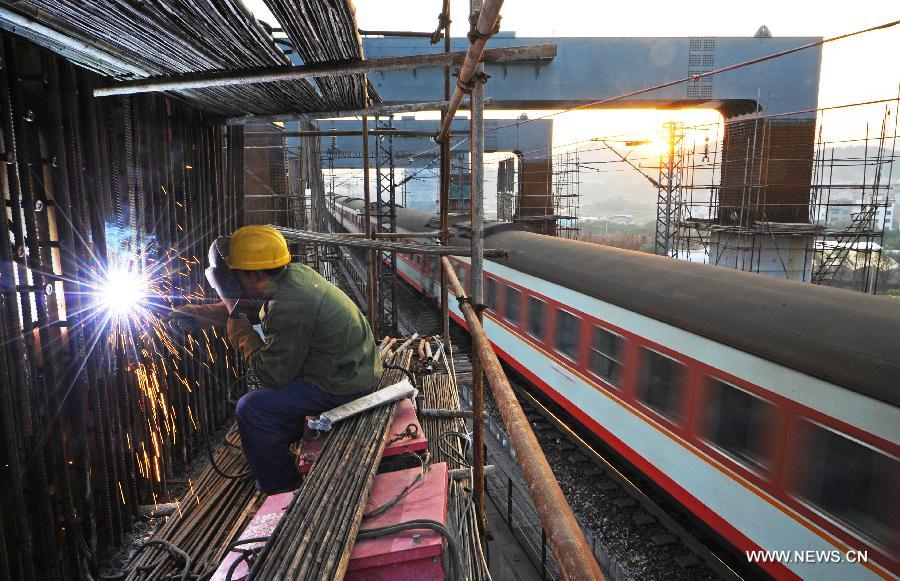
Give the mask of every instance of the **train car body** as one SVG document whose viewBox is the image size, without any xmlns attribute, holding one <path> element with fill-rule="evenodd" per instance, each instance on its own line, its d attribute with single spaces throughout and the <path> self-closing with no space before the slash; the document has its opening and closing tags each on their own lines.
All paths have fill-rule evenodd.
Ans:
<svg viewBox="0 0 900 581">
<path fill-rule="evenodd" d="M 488 226 L 484 246 L 512 250 L 510 259 L 485 261 L 485 329 L 499 357 L 741 552 L 754 553 L 759 566 L 776 578 L 835 579 L 897 578 L 900 545 L 900 301 L 788 281 L 535 234 L 510 225 Z M 398 274 L 422 294 L 440 296 L 438 261 L 419 255 L 398 258 Z M 333 215 L 347 231 L 361 230 L 361 201 L 339 197 Z M 430 215 L 398 209 L 398 232 L 435 230 Z M 470 279 L 468 259 L 453 259 L 463 285 Z M 450 302 L 454 320 L 466 324 L 454 300 Z M 456 232 L 464 239 L 466 224 L 456 223 Z"/>
</svg>

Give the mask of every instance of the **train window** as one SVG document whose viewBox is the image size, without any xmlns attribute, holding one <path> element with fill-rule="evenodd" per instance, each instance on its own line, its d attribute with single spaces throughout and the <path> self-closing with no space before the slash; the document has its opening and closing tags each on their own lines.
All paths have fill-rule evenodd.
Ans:
<svg viewBox="0 0 900 581">
<path fill-rule="evenodd" d="M 622 365 L 621 360 L 623 345 L 623 338 L 600 327 L 594 326 L 589 365 L 592 372 L 615 386 L 619 386 Z"/>
<path fill-rule="evenodd" d="M 422 266 L 423 260 L 421 255 L 417 254 L 415 257 L 415 263 L 417 267 L 417 269 L 422 270 Z"/>
<path fill-rule="evenodd" d="M 485 295 L 486 305 L 489 310 L 496 312 L 499 304 L 499 284 L 497 280 L 489 277 L 485 277 Z"/>
<path fill-rule="evenodd" d="M 767 439 L 771 436 L 775 417 L 775 406 L 767 401 L 729 384 L 711 378 L 707 401 L 704 410 L 704 436 L 710 442 L 745 464 L 768 467 L 765 447 Z"/>
<path fill-rule="evenodd" d="M 514 325 L 518 325 L 520 314 L 520 292 L 516 289 L 512 287 L 506 287 L 505 306 L 505 311 L 504 315 L 506 320 Z"/>
<path fill-rule="evenodd" d="M 898 475 L 900 468 L 898 460 L 839 433 L 805 420 L 802 425 L 807 430 L 808 444 L 801 449 L 795 449 L 794 453 L 800 460 L 796 464 L 803 467 L 795 476 L 793 484 L 795 492 L 814 506 L 888 547 L 896 547 L 900 536 L 895 518 L 897 507 Z"/>
<path fill-rule="evenodd" d="M 573 359 L 577 359 L 578 355 L 578 337 L 581 319 L 574 315 L 561 309 L 557 309 L 554 336 L 554 345 L 555 349 Z"/>
<path fill-rule="evenodd" d="M 532 296 L 528 296 L 528 303 L 527 326 L 527 332 L 535 338 L 540 339 L 544 337 L 546 327 L 547 311 L 547 304 L 543 301 Z"/>
<path fill-rule="evenodd" d="M 654 410 L 674 421 L 681 420 L 682 394 L 684 390 L 684 379 L 686 374 L 683 365 L 677 361 L 658 352 L 643 347 L 641 379 L 638 386 L 638 399 Z"/>
</svg>

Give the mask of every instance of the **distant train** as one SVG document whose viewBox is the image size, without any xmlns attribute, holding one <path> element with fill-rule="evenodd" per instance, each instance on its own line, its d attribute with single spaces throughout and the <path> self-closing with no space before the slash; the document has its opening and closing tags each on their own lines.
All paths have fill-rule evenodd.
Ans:
<svg viewBox="0 0 900 581">
<path fill-rule="evenodd" d="M 897 578 L 900 567 L 900 301 L 535 234 L 511 224 L 487 224 L 484 247 L 512 250 L 510 258 L 485 261 L 485 330 L 502 360 L 553 400 L 740 551 L 772 551 L 753 555 L 761 568 L 777 578 L 836 579 Z M 433 298 L 440 295 L 438 260 L 421 255 L 398 257 L 398 274 L 417 290 Z M 334 218 L 349 232 L 362 229 L 362 200 L 339 197 L 331 208 Z M 398 208 L 398 232 L 435 231 L 434 215 Z M 471 274 L 467 259 L 454 259 L 459 277 L 465 286 Z M 468 234 L 466 220 L 451 219 L 460 244 Z M 465 325 L 455 302 L 451 301 L 453 319 Z"/>
</svg>

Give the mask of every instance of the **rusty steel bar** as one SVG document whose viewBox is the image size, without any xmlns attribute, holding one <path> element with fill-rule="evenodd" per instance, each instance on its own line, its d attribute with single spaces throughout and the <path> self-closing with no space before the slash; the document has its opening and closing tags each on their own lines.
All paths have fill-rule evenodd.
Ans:
<svg viewBox="0 0 900 581">
<path fill-rule="evenodd" d="M 334 118 L 369 116 L 377 116 L 382 115 L 386 116 L 403 113 L 445 110 L 449 104 L 449 100 L 414 103 L 383 105 L 385 104 L 371 105 L 365 109 L 321 111 L 306 113 L 289 113 L 269 115 L 245 115 L 228 118 L 227 124 L 233 125 L 271 123 L 281 121 L 309 121 Z"/>
<path fill-rule="evenodd" d="M 364 233 L 366 238 L 372 238 L 371 209 L 369 163 L 368 116 L 362 116 L 362 125 L 363 168 L 364 196 Z M 365 253 L 366 261 L 365 260 L 367 274 L 366 295 L 367 318 L 373 333 L 377 333 L 377 314 L 375 306 L 377 301 L 377 292 L 376 288 L 377 280 L 374 267 L 376 258 L 374 250 L 370 250 Z"/>
<path fill-rule="evenodd" d="M 450 158 L 450 147 L 449 138 L 440 144 L 440 177 L 439 206 L 441 237 L 440 241 L 441 245 L 449 244 L 449 198 L 451 163 Z M 450 319 L 449 314 L 449 296 L 446 281 L 441 268 L 440 282 L 441 292 L 440 302 L 442 318 L 442 339 L 445 346 L 449 344 Z M 441 111 L 441 125 L 452 123 L 455 113 L 449 113 L 451 105 L 450 98 L 451 67 L 448 63 L 444 68 L 444 98 L 447 102 L 447 108 Z M 449 55 L 451 51 L 450 14 L 450 0 L 443 0 L 443 4 L 439 24 L 443 24 L 444 32 L 444 53 Z M 439 40 L 436 30 L 431 42 L 436 44 Z"/>
<path fill-rule="evenodd" d="M 477 63 L 470 100 L 471 188 L 470 206 L 471 214 L 471 295 L 477 305 L 483 304 L 484 233 L 484 209 L 483 205 L 484 175 L 484 64 Z M 472 359 L 473 429 L 473 462 L 474 466 L 473 489 L 478 515 L 484 525 L 487 521 L 485 511 L 484 452 L 484 422 L 483 418 L 484 396 L 484 381 L 481 356 L 476 351 Z M 473 0 L 473 16 L 482 6 L 481 0 Z M 483 321 L 480 309 L 477 313 L 479 323 Z"/>
<path fill-rule="evenodd" d="M 279 133 L 280 137 L 288 138 L 307 137 L 358 137 L 362 136 L 362 131 L 358 130 L 303 130 L 299 131 L 287 131 Z M 415 137 L 425 137 L 430 138 L 434 136 L 434 131 L 416 130 L 382 129 L 370 129 L 367 135 L 374 136 Z M 462 135 L 468 132 L 456 131 L 450 133 Z"/>
<path fill-rule="evenodd" d="M 492 35 L 499 20 L 503 0 L 487 0 L 478 14 L 478 19 L 474 29 L 474 40 L 467 51 L 465 59 L 457 75 L 457 87 L 452 97 L 446 114 L 443 119 L 443 124 L 435 139 L 439 142 L 444 142 L 448 140 L 452 121 L 462 102 L 463 97 L 476 74 L 476 66 L 489 51 L 485 50 L 487 42 Z"/>
<path fill-rule="evenodd" d="M 474 349 L 480 358 L 497 406 L 502 418 L 519 465 L 531 495 L 554 556 L 565 579 L 570 580 L 596 580 L 605 578 L 598 565 L 529 424 L 473 307 L 468 300 L 449 260 L 443 256 L 441 260 L 446 277 L 458 298 L 472 339 Z"/>
<path fill-rule="evenodd" d="M 429 232 L 407 232 L 403 233 L 393 232 L 381 232 L 375 233 L 374 237 L 377 239 L 389 239 L 412 238 L 436 238 L 440 236 L 440 231 L 431 231 Z M 364 233 L 342 232 L 340 233 L 332 233 L 336 236 L 346 238 L 363 238 L 367 237 Z"/>
<path fill-rule="evenodd" d="M 412 38 L 432 38 L 433 32 L 399 31 L 375 31 L 358 29 L 359 35 L 366 36 L 380 36 L 389 37 Z"/>
<path fill-rule="evenodd" d="M 175 91 L 315 78 L 319 79 L 363 73 L 428 68 L 468 62 L 468 56 L 472 51 L 471 47 L 468 52 L 457 52 L 386 57 L 355 61 L 346 61 L 296 66 L 263 67 L 207 72 L 189 73 L 156 77 L 131 81 L 124 81 L 94 89 L 94 97 L 100 97 L 162 91 Z M 483 42 L 478 56 L 483 55 L 484 62 L 495 63 L 529 60 L 546 60 L 556 56 L 556 44 L 544 44 L 492 49 L 484 52 Z M 451 102 L 450 107 L 454 113 L 460 104 Z"/>
</svg>

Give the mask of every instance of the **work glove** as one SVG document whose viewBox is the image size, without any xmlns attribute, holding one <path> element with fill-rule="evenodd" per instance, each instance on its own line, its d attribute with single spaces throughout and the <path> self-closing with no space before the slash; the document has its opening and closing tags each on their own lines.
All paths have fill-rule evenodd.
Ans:
<svg viewBox="0 0 900 581">
<path fill-rule="evenodd" d="M 232 346 L 236 349 L 247 359 L 263 345 L 262 341 L 257 333 L 253 328 L 246 315 L 241 314 L 236 317 L 228 318 L 226 327 L 228 339 Z"/>
<path fill-rule="evenodd" d="M 199 305 L 189 304 L 178 308 L 168 314 L 168 325 L 174 332 L 185 333 L 196 331 L 201 328 L 210 326 L 225 327 L 228 316 L 228 310 L 223 302 L 212 304 L 203 304 Z"/>
</svg>

